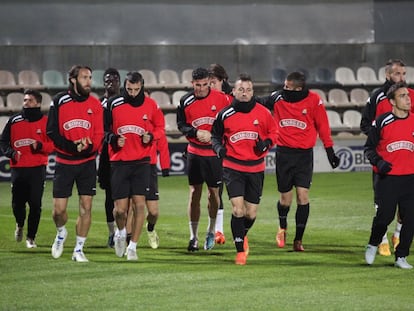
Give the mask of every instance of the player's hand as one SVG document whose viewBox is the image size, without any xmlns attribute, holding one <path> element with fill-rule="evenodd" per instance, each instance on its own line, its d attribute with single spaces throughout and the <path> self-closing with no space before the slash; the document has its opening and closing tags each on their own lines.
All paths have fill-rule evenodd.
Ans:
<svg viewBox="0 0 414 311">
<path fill-rule="evenodd" d="M 227 151 L 227 149 L 223 146 L 222 146 L 218 149 L 217 153 L 217 157 L 222 159 L 225 158 Z"/>
<path fill-rule="evenodd" d="M 92 145 L 92 142 L 90 138 L 89 137 L 85 137 L 81 139 L 82 149 L 82 151 L 88 149 L 89 146 Z"/>
<path fill-rule="evenodd" d="M 152 142 L 153 138 L 153 134 L 149 132 L 144 133 L 141 137 L 142 142 L 145 146 L 146 145 Z"/>
<path fill-rule="evenodd" d="M 162 169 L 162 177 L 166 177 L 170 176 L 169 173 L 169 169 Z"/>
<path fill-rule="evenodd" d="M 33 142 L 30 146 L 32 153 L 38 153 L 42 148 L 43 147 L 42 142 L 38 141 Z"/>
<path fill-rule="evenodd" d="M 89 152 L 92 150 L 93 146 L 91 139 L 88 137 L 84 137 L 73 142 L 76 146 L 77 152 L 81 153 L 82 152 L 84 151 Z"/>
<path fill-rule="evenodd" d="M 270 139 L 262 140 L 259 137 L 259 139 L 256 143 L 256 144 L 255 148 L 258 153 L 261 154 L 267 151 L 271 144 L 272 143 Z"/>
<path fill-rule="evenodd" d="M 329 148 L 325 148 L 329 162 L 332 168 L 334 169 L 339 166 L 340 162 L 340 160 L 338 156 L 335 153 L 332 147 L 327 147 Z"/>
<path fill-rule="evenodd" d="M 117 139 L 117 145 L 120 149 L 121 148 L 125 145 L 126 137 L 122 135 L 119 135 Z"/>
<path fill-rule="evenodd" d="M 11 159 L 14 164 L 15 164 L 20 161 L 21 156 L 21 152 L 19 151 L 14 151 L 12 155 L 12 158 Z"/>
<path fill-rule="evenodd" d="M 209 131 L 205 130 L 197 130 L 197 132 L 196 136 L 199 141 L 205 143 L 210 143 L 211 141 L 211 133 Z"/>
<path fill-rule="evenodd" d="M 381 159 L 381 160 L 378 161 L 376 166 L 378 170 L 378 173 L 384 175 L 391 171 L 392 167 L 392 164 L 389 162 Z"/>
</svg>

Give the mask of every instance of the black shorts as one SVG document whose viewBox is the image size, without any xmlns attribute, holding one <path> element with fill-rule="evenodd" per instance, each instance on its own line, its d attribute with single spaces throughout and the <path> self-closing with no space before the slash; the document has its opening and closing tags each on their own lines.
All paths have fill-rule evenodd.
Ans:
<svg viewBox="0 0 414 311">
<path fill-rule="evenodd" d="M 44 191 L 45 182 L 46 176 L 46 166 L 37 166 L 35 167 L 27 167 L 21 168 L 19 167 L 11 168 L 12 196 L 12 201 L 17 203 L 18 206 L 24 206 L 26 202 L 37 207 L 41 207 L 42 203 L 42 198 Z"/>
<path fill-rule="evenodd" d="M 55 171 L 53 182 L 53 198 L 66 198 L 71 197 L 74 183 L 75 183 L 78 191 L 78 195 L 88 195 L 92 196 L 96 194 L 96 176 L 97 178 L 96 161 L 92 160 L 81 164 L 73 165 L 64 164 L 56 162 Z"/>
<path fill-rule="evenodd" d="M 205 183 L 210 187 L 219 187 L 222 181 L 223 172 L 222 165 L 222 159 L 220 159 L 215 156 L 200 156 L 188 153 L 187 158 L 188 180 L 190 185 L 197 185 Z"/>
<path fill-rule="evenodd" d="M 311 185 L 313 172 L 313 149 L 301 150 L 276 147 L 276 179 L 278 186 L 278 191 L 282 193 L 289 192 L 294 187 L 301 187 L 309 189 Z"/>
<path fill-rule="evenodd" d="M 150 177 L 150 163 L 135 163 L 137 162 L 129 163 L 116 163 L 111 163 L 111 181 L 112 199 L 116 200 L 130 197 L 134 195 L 141 195 L 145 196 L 149 193 Z"/>
<path fill-rule="evenodd" d="M 158 182 L 157 167 L 156 165 L 150 165 L 150 171 L 151 169 L 150 176 L 150 180 L 149 191 L 147 195 L 146 196 L 146 200 L 159 200 Z"/>
<path fill-rule="evenodd" d="M 234 170 L 227 168 L 223 168 L 223 180 L 226 185 L 227 191 L 230 199 L 236 197 L 243 196 L 245 201 L 255 204 L 259 204 L 261 197 L 263 188 L 264 178 L 264 172 L 252 173 L 242 172 Z"/>
</svg>

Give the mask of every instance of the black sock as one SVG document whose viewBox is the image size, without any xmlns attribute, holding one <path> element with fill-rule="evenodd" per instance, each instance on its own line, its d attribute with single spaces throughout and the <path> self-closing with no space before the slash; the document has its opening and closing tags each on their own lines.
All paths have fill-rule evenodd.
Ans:
<svg viewBox="0 0 414 311">
<path fill-rule="evenodd" d="M 291 206 L 283 206 L 279 203 L 281 202 L 279 200 L 277 203 L 277 208 L 279 216 L 279 218 L 280 228 L 285 229 L 287 229 L 287 217 L 290 207 Z"/>
<path fill-rule="evenodd" d="M 309 202 L 308 204 L 302 205 L 298 205 L 297 208 L 295 217 L 296 221 L 296 231 L 295 240 L 302 240 L 307 222 L 309 214 Z"/>
<path fill-rule="evenodd" d="M 152 224 L 148 222 L 147 227 L 147 231 L 152 232 L 154 230 L 155 224 Z"/>
<path fill-rule="evenodd" d="M 128 245 L 131 239 L 132 235 L 131 233 L 127 233 L 126 241 Z"/>
<path fill-rule="evenodd" d="M 243 246 L 244 240 L 245 229 L 244 224 L 244 217 L 237 217 L 233 215 L 232 214 L 231 222 L 231 226 L 233 237 L 235 244 L 237 252 L 243 252 L 244 250 Z"/>
<path fill-rule="evenodd" d="M 256 219 L 257 218 L 250 219 L 246 217 L 244 217 L 245 234 L 245 236 L 246 236 L 248 232 L 253 225 Z"/>
</svg>

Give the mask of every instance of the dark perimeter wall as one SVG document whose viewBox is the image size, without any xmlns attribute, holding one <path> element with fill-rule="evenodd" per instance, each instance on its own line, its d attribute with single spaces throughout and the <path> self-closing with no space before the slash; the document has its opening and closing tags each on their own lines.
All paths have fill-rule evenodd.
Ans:
<svg viewBox="0 0 414 311">
<path fill-rule="evenodd" d="M 0 68 L 16 72 L 23 69 L 31 69 L 40 72 L 47 69 L 67 70 L 73 63 L 84 63 L 100 70 L 112 65 L 120 69 L 151 69 L 157 72 L 162 69 L 170 68 L 178 71 L 217 62 L 224 65 L 232 77 L 241 72 L 250 72 L 256 81 L 269 81 L 272 67 L 281 67 L 287 69 L 348 66 L 355 69 L 359 66 L 367 64 L 376 68 L 381 67 L 386 59 L 392 57 L 402 58 L 409 64 L 414 65 L 414 31 L 414 22 L 409 13 L 414 11 L 414 3 L 410 1 L 313 1 L 302 0 L 282 1 L 217 1 L 158 1 L 79 1 L 48 0 L 32 1 L 26 0 L 16 1 L 2 0 L 0 14 Z"/>
</svg>

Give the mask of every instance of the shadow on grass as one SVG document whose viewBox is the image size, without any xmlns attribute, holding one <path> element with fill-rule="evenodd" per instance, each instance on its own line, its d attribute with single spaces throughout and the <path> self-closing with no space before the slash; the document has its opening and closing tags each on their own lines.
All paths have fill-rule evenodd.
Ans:
<svg viewBox="0 0 414 311">
<path fill-rule="evenodd" d="M 253 240 L 250 244 L 250 254 L 246 266 L 279 267 L 326 267 L 359 268 L 393 267 L 393 256 L 387 257 L 378 256 L 376 262 L 370 267 L 364 261 L 364 249 L 362 245 L 315 244 L 305 244 L 305 252 L 295 252 L 291 249 L 292 245 L 287 244 L 285 248 L 277 248 L 274 243 L 267 241 L 261 241 L 257 242 Z M 148 245 L 138 246 L 139 261 L 135 262 L 128 262 L 125 257 L 120 258 L 115 255 L 114 250 L 105 246 L 93 245 L 85 247 L 85 253 L 92 264 L 142 264 L 178 265 L 182 266 L 189 265 L 217 265 L 224 264 L 233 265 L 236 252 L 234 246 L 230 243 L 223 246 L 217 246 L 213 249 L 208 251 L 201 249 L 196 252 L 188 252 L 184 243 L 180 246 L 168 247 L 163 246 L 158 249 L 151 249 Z M 68 245 L 60 259 L 52 259 L 50 252 L 50 245 L 43 244 L 34 249 L 19 248 L 8 250 L 13 254 L 23 255 L 22 259 L 28 256 L 39 256 L 44 257 L 52 262 L 71 261 L 72 247 Z"/>
</svg>

